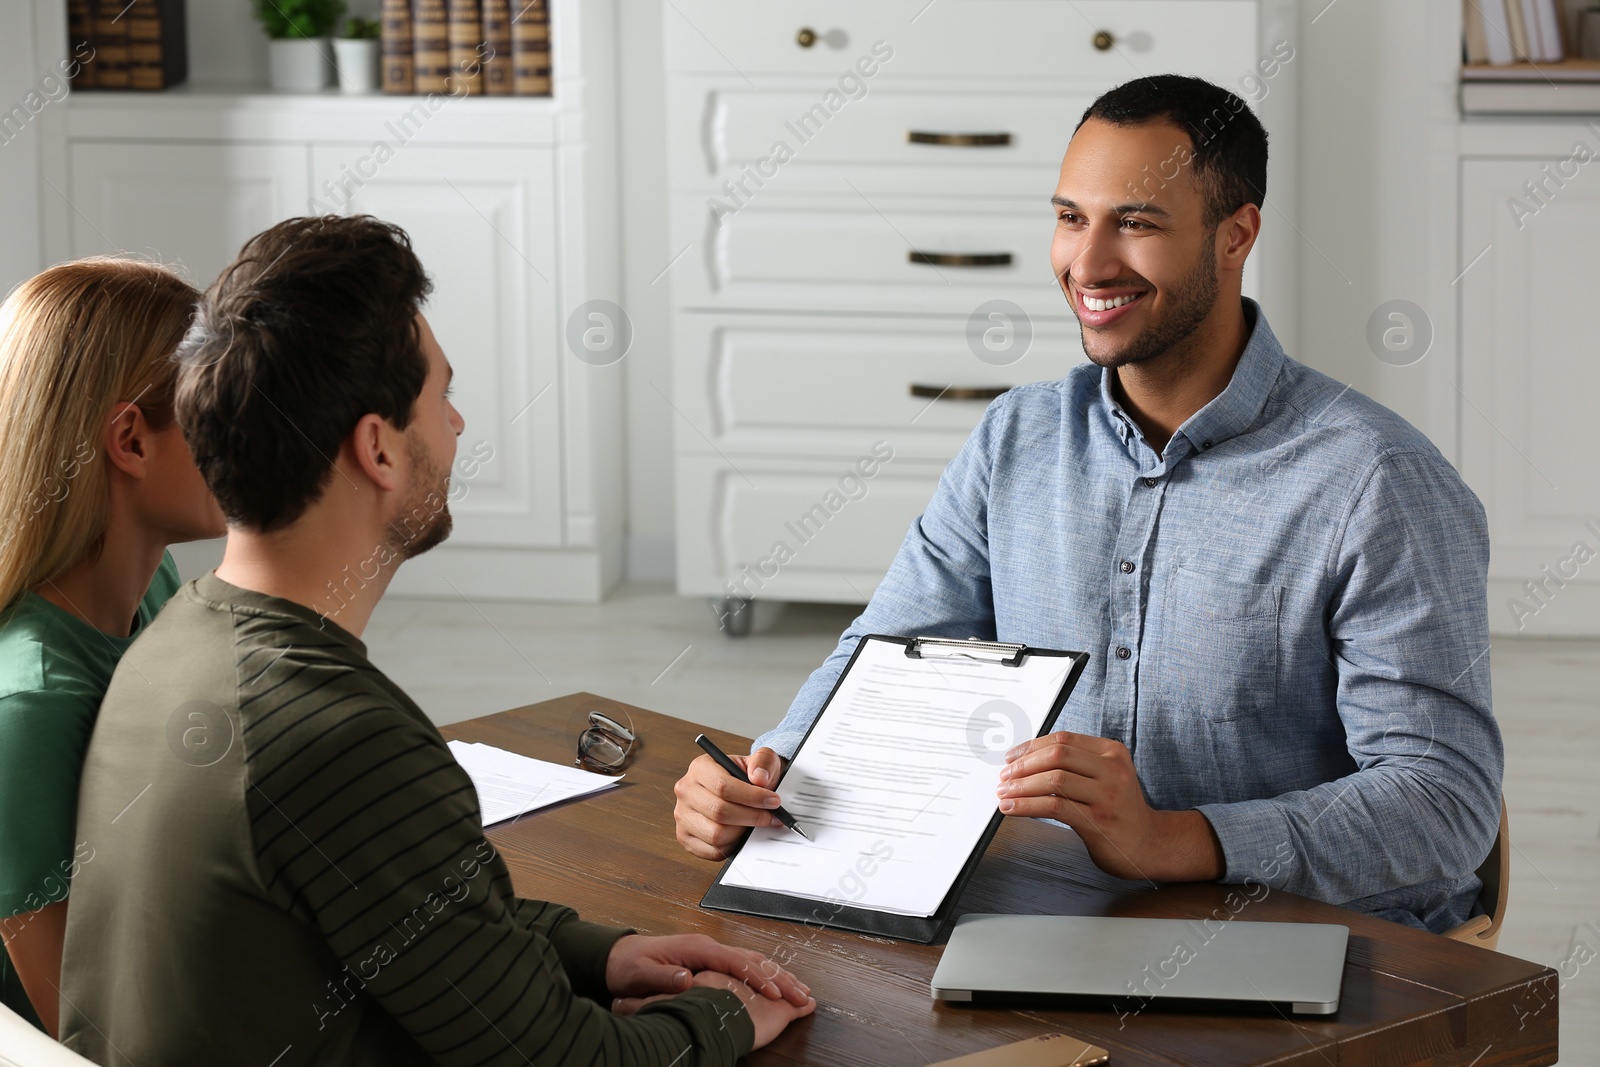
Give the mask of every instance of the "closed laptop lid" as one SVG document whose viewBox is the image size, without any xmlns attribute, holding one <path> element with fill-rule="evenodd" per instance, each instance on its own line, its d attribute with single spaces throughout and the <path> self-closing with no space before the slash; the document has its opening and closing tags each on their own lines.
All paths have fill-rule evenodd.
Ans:
<svg viewBox="0 0 1600 1067">
<path fill-rule="evenodd" d="M 1268 922 L 1210 918 L 1190 920 L 1105 917 L 968 914 L 958 920 L 931 982 L 935 999 L 965 1001 L 1008 995 L 1115 999 L 1127 1010 L 1139 1009 L 1152 1000 L 1271 1003 L 1308 1015 L 1337 1012 L 1349 931 L 1342 925 Z"/>
</svg>

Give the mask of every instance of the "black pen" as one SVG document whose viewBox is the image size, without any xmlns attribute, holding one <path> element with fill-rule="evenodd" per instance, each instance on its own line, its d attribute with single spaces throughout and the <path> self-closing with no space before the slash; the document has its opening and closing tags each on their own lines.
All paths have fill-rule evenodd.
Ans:
<svg viewBox="0 0 1600 1067">
<path fill-rule="evenodd" d="M 704 750 L 715 762 L 736 779 L 747 784 L 753 784 L 742 769 L 704 734 L 700 734 L 695 739 L 696 744 Z M 799 828 L 793 816 L 781 806 L 770 811 L 782 824 L 808 841 L 809 837 Z"/>
</svg>

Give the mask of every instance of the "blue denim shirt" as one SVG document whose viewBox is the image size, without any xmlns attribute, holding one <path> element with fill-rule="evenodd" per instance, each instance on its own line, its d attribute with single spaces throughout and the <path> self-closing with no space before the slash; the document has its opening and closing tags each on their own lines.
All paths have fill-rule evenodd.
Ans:
<svg viewBox="0 0 1600 1067">
<path fill-rule="evenodd" d="M 1091 660 L 1060 718 L 1058 728 L 1116 739 L 1129 748 L 1149 803 L 1160 810 L 1200 809 L 1210 820 L 1226 856 L 1225 882 L 1253 881 L 1440 932 L 1471 917 L 1480 883 L 1474 872 L 1489 851 L 1498 827 L 1504 749 L 1491 709 L 1486 592 L 1488 543 L 1484 510 L 1450 464 L 1418 430 L 1374 401 L 1287 357 L 1254 302 L 1244 301 L 1253 332 L 1227 388 L 1182 425 L 1158 455 L 1111 395 L 1112 373 L 1085 363 L 1062 380 L 1021 386 L 996 399 L 950 466 L 866 609 L 800 691 L 783 722 L 757 742 L 792 756 L 862 635 L 869 633 L 983 638 L 1091 652 Z"/>
</svg>

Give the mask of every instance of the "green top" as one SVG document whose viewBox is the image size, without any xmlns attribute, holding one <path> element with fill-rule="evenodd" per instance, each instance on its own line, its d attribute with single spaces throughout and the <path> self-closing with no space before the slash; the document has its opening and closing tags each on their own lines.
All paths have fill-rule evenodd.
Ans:
<svg viewBox="0 0 1600 1067">
<path fill-rule="evenodd" d="M 0 922 L 65 899 L 78 856 L 73 834 L 79 779 L 85 751 L 101 700 L 122 655 L 179 587 L 181 581 L 171 554 L 165 554 L 138 609 L 130 637 L 112 637 L 33 592 L 24 593 L 0 618 Z M 0 1001 L 38 1026 L 37 1018 L 6 953 L 0 951 Z"/>
<path fill-rule="evenodd" d="M 700 988 L 650 1005 L 633 1017 L 612 1015 L 605 983 L 606 959 L 623 930 L 584 922 L 565 906 L 517 898 L 505 862 L 484 835 L 474 786 L 418 705 L 369 661 L 362 641 L 305 607 L 235 587 L 210 575 L 184 586 L 122 662 L 107 692 L 86 758 L 76 832 L 96 850 L 74 880 L 63 968 L 62 1043 L 104 1067 L 232 1064 L 484 1067 L 570 1064 L 699 1067 L 730 1064 L 754 1044 L 752 1021 L 733 992 Z"/>
</svg>

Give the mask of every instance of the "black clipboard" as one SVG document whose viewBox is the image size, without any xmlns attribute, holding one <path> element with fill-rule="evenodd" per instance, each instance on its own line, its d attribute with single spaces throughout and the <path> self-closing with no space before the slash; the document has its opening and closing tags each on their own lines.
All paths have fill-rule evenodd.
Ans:
<svg viewBox="0 0 1600 1067">
<path fill-rule="evenodd" d="M 747 830 L 700 902 L 710 909 L 840 929 L 923 944 L 933 943 L 953 920 L 953 911 L 1005 816 L 996 810 L 935 914 L 929 917 L 909 916 L 853 907 L 839 903 L 727 885 L 722 881 L 748 839 Z M 874 634 L 863 636 L 795 753 L 802 749 L 869 640 L 903 645 L 909 658 L 954 657 L 978 659 L 1014 667 L 1033 656 L 1067 657 L 1074 660 L 1037 736 L 1050 732 L 1089 659 L 1089 653 L 1038 648 L 1012 643 L 930 637 L 907 637 Z"/>
</svg>

